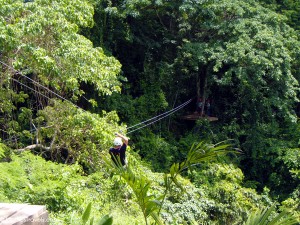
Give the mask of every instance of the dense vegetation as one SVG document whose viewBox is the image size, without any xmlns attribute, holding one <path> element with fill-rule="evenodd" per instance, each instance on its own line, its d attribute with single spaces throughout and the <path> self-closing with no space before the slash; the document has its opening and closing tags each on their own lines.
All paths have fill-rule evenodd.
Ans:
<svg viewBox="0 0 300 225">
<path fill-rule="evenodd" d="M 277 224 L 300 224 L 300 125 L 299 121 L 300 41 L 300 3 L 296 0 L 284 1 L 276 0 L 201 0 L 197 1 L 103 0 L 0 0 L 0 176 L 0 202 L 18 202 L 46 205 L 50 215 L 50 224 L 117 224 L 256 224 L 267 220 Z M 122 132 L 130 137 L 130 146 L 127 153 L 129 164 L 125 169 L 113 165 L 107 153 L 116 132 Z M 198 98 L 211 103 L 211 116 L 218 117 L 218 121 L 210 122 L 204 117 L 196 121 L 183 120 L 182 116 L 195 113 Z M 160 120 L 152 120 L 147 123 L 142 122 L 169 111 L 170 115 Z M 189 104 L 177 111 L 173 110 L 176 106 L 183 105 L 189 100 Z"/>
</svg>

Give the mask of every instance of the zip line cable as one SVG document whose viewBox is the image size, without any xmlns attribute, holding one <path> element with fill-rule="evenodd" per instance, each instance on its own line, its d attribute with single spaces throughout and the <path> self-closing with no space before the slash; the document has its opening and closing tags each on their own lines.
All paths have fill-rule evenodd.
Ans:
<svg viewBox="0 0 300 225">
<path fill-rule="evenodd" d="M 14 137 L 16 136 L 12 137 L 2 140 L 4 142 L 11 142 L 16 141 L 20 139 L 20 137 Z M 33 128 L 29 130 L 30 133 L 34 133 L 32 132 L 36 131 L 36 128 Z M 52 125 L 48 126 L 42 127 L 39 127 L 44 129 L 47 128 L 52 127 Z"/>
<path fill-rule="evenodd" d="M 149 119 L 134 125 L 127 128 L 127 130 L 129 130 L 135 127 L 148 122 L 158 117 L 162 116 L 166 114 L 172 114 L 173 111 L 177 111 L 177 109 L 181 109 L 182 108 L 188 104 L 193 100 L 191 99 L 189 100 L 173 109 L 159 115 L 151 118 Z"/>
<path fill-rule="evenodd" d="M 182 108 L 187 105 L 193 100 L 191 99 L 189 100 L 183 104 L 179 106 L 181 106 L 179 109 L 177 106 L 177 108 L 175 111 L 169 110 L 172 111 L 172 112 L 162 117 L 161 117 L 154 121 L 146 124 L 145 125 L 140 127 L 126 133 L 128 134 L 132 133 L 141 129 L 154 123 L 164 118 L 169 116 Z M 141 124 L 144 122 L 140 123 Z M 163 115 L 162 113 L 161 115 Z M 136 126 L 135 124 L 134 126 Z"/>
<path fill-rule="evenodd" d="M 144 124 L 144 125 L 128 132 L 127 133 L 127 134 L 132 133 L 150 125 L 164 118 L 169 116 L 189 104 L 193 99 L 194 98 L 192 98 L 180 105 L 168 111 L 141 122 L 132 126 L 128 127 L 127 130 L 133 129 L 133 128 L 141 125 Z M 56 93 L 38 82 L 34 80 L 23 74 L 19 71 L 0 60 L 0 63 L 7 67 L 11 69 L 18 74 L 22 76 L 41 87 L 53 94 L 62 100 L 69 102 L 77 108 L 87 112 L 87 111 L 78 106 L 69 100 Z M 51 98 L 36 90 L 24 84 L 16 79 L 11 77 L 12 80 L 25 87 L 37 93 L 50 100 L 51 100 Z"/>
<path fill-rule="evenodd" d="M 167 117 L 179 110 L 183 108 L 187 105 L 193 100 L 191 99 L 189 99 L 189 100 L 180 105 L 173 109 L 159 115 L 151 118 L 149 119 L 132 126 L 126 129 L 128 130 L 138 126 L 142 124 L 146 124 L 142 126 L 128 132 L 126 133 L 128 134 L 132 133 L 150 125 L 157 122 L 162 119 Z M 38 91 L 37 91 L 32 88 L 31 88 L 24 84 L 13 78 L 10 78 L 15 81 L 21 85 L 26 87 L 42 95 L 50 100 L 52 99 L 48 97 Z M 151 121 L 153 122 L 150 122 Z M 147 123 L 148 122 L 150 123 Z"/>
<path fill-rule="evenodd" d="M 51 98 L 49 98 L 49 97 L 34 89 L 26 85 L 14 78 L 11 78 L 12 80 L 21 85 L 37 93 L 41 95 L 49 100 L 51 100 Z"/>
<path fill-rule="evenodd" d="M 193 100 L 191 99 L 186 102 L 169 111 L 159 115 L 147 120 L 135 125 L 128 128 L 126 129 L 129 130 L 134 127 L 135 127 L 139 125 L 146 124 L 142 126 L 133 130 L 127 132 L 127 134 L 132 133 L 139 130 L 152 124 L 157 122 L 162 119 L 167 117 L 179 110 L 186 106 L 187 105 Z M 153 121 L 152 121 L 154 118 L 158 118 L 157 119 Z M 145 122 L 150 122 L 147 123 Z M 151 122 L 148 121 L 151 121 Z"/>
<path fill-rule="evenodd" d="M 12 69 L 15 72 L 23 77 L 24 77 L 29 80 L 41 87 L 48 91 L 49 92 L 53 94 L 61 99 L 71 103 L 72 104 L 76 107 L 81 109 L 84 110 L 69 100 L 63 97 L 55 92 L 51 90 L 45 86 L 34 80 L 27 76 L 23 74 L 22 73 L 11 66 L 7 64 L 2 61 L 0 61 L 0 63 L 4 65 L 8 68 Z M 44 97 L 48 98 L 50 97 L 48 97 L 44 95 Z M 39 94 L 43 95 L 42 93 Z M 13 77 L 12 79 L 14 79 Z M 24 87 L 24 84 L 23 85 Z"/>
<path fill-rule="evenodd" d="M 62 100 L 66 101 L 70 103 L 76 107 L 77 108 L 82 110 L 86 112 L 86 111 L 69 100 L 56 93 L 45 86 L 34 80 L 23 74 L 22 73 L 11 66 L 7 64 L 0 60 L 0 63 L 14 71 L 17 74 L 21 75 L 21 76 L 26 78 L 35 84 L 43 88 L 49 92 L 53 94 Z M 51 100 L 51 98 L 42 93 L 41 92 L 34 89 L 23 83 L 12 77 L 9 78 L 14 81 L 22 86 L 23 86 L 35 92 L 48 99 L 49 100 Z M 3 141 L 12 141 L 13 138 L 9 138 L 5 140 Z M 35 131 L 37 129 L 31 129 L 29 132 L 31 133 Z M 52 126 L 48 126 L 44 128 L 47 128 Z M 18 138 L 14 139 L 17 140 Z"/>
</svg>

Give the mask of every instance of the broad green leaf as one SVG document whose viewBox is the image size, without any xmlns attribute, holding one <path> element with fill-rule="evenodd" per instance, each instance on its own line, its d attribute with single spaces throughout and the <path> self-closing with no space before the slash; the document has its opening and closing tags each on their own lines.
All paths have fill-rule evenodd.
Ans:
<svg viewBox="0 0 300 225">
<path fill-rule="evenodd" d="M 90 202 L 87 206 L 82 216 L 83 225 L 84 224 L 86 224 L 89 219 L 91 212 L 92 207 L 92 203 Z"/>
<path fill-rule="evenodd" d="M 106 215 L 104 216 L 103 216 L 99 222 L 98 221 L 97 225 L 112 225 L 113 223 L 113 219 L 110 215 Z"/>
</svg>

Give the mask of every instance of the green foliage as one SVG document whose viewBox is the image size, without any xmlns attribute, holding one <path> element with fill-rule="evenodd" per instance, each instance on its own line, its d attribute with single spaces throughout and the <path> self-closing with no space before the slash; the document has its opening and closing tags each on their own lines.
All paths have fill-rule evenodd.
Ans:
<svg viewBox="0 0 300 225">
<path fill-rule="evenodd" d="M 259 195 L 254 189 L 244 187 L 244 176 L 241 170 L 232 164 L 216 163 L 210 163 L 208 164 L 203 164 L 200 168 L 196 168 L 189 173 L 188 175 L 195 186 L 201 189 L 205 194 L 202 194 L 211 201 L 208 210 L 211 216 L 211 220 L 214 220 L 224 224 L 242 224 L 242 222 L 247 220 L 250 211 L 255 210 L 260 206 L 268 205 L 272 204 L 272 201 L 267 190 Z"/>
<path fill-rule="evenodd" d="M 0 162 L 0 202 L 25 202 L 31 204 L 45 205 L 50 215 L 50 220 L 55 224 L 83 224 L 82 215 L 85 214 L 84 218 L 87 218 L 88 211 L 88 203 L 93 202 L 91 209 L 89 219 L 96 218 L 101 218 L 105 215 L 109 213 L 111 204 L 115 194 L 113 191 L 114 182 L 107 177 L 103 172 L 97 172 L 89 176 L 83 175 L 82 168 L 78 165 L 66 165 L 54 163 L 43 159 L 28 152 L 24 152 L 20 156 L 12 155 L 12 162 Z M 118 211 L 120 206 L 122 206 L 122 201 L 114 199 L 115 204 L 114 208 Z M 133 219 L 123 214 L 124 222 Z M 106 218 L 105 221 L 109 221 L 112 219 Z M 93 224 L 98 224 L 96 219 Z"/>
<path fill-rule="evenodd" d="M 221 85 L 233 95 L 230 103 L 222 108 L 242 107 L 237 110 L 235 115 L 239 114 L 246 123 L 272 118 L 272 108 L 276 110 L 278 116 L 295 120 L 292 110 L 282 103 L 295 102 L 298 88 L 296 78 L 292 73 L 291 65 L 296 54 L 295 48 L 300 46 L 295 32 L 284 23 L 280 15 L 266 9 L 253 2 L 229 1 L 225 0 L 216 2 L 210 1 L 205 4 L 196 4 L 188 2 L 181 7 L 182 13 L 187 16 L 182 18 L 182 24 L 187 23 L 182 32 L 187 35 L 181 54 L 178 58 L 178 66 L 189 73 L 207 80 L 208 89 L 213 85 Z M 218 92 L 223 90 L 214 88 Z M 234 100 L 234 104 L 230 104 Z"/>
<path fill-rule="evenodd" d="M 276 209 L 274 204 L 271 207 L 263 209 L 260 209 L 252 213 L 249 218 L 245 224 L 248 225 L 289 225 L 298 224 L 298 222 L 295 217 L 294 217 L 287 211 L 283 211 L 279 214 L 271 219 L 269 219 L 272 213 L 274 213 Z"/>
<path fill-rule="evenodd" d="M 89 219 L 89 218 L 91 214 L 92 203 L 90 202 L 86 208 L 82 216 L 83 225 L 84 224 L 86 224 Z"/>
<path fill-rule="evenodd" d="M 95 19 L 97 23 L 87 36 L 94 41 L 96 46 L 103 46 L 118 58 L 122 64 L 122 71 L 127 79 L 121 96 L 113 95 L 106 98 L 100 105 L 107 110 L 112 109 L 118 110 L 119 117 L 127 121 L 128 125 L 133 125 L 141 121 L 154 116 L 158 114 L 167 107 L 169 102 L 167 96 L 167 92 L 163 89 L 168 88 L 172 89 L 169 93 L 174 92 L 169 82 L 173 81 L 172 71 L 170 69 L 171 65 L 160 61 L 160 57 L 170 58 L 161 54 L 164 41 L 169 42 L 163 34 L 167 34 L 165 29 L 157 19 L 158 12 L 159 16 L 166 12 L 166 7 L 173 7 L 172 4 L 159 2 L 143 1 L 103 1 L 98 3 L 95 12 Z M 152 22 L 144 24 L 145 19 Z M 155 129 L 159 129 L 155 124 Z"/>
<path fill-rule="evenodd" d="M 285 129 L 285 126 L 279 127 L 274 124 L 261 124 L 259 128 L 249 129 L 247 134 L 244 135 L 245 140 L 243 141 L 242 148 L 246 154 L 243 155 L 242 166 L 248 180 L 250 176 L 261 184 L 257 187 L 261 190 L 265 184 L 272 187 L 272 194 L 276 195 L 280 194 L 284 198 L 298 186 L 298 180 L 291 171 L 296 171 L 299 165 L 295 160 L 297 160 L 296 156 L 297 152 L 292 146 L 298 146 L 298 141 L 299 139 L 297 130 L 298 125 L 290 124 Z"/>
<path fill-rule="evenodd" d="M 80 175 L 80 168 L 77 164 L 72 167 L 68 167 L 60 165 L 56 165 L 50 162 L 47 162 L 40 158 L 29 154 L 25 154 L 21 157 L 13 156 L 13 161 L 10 163 L 4 163 L 0 164 L 2 173 L 1 177 L 2 181 L 2 188 L 6 196 L 10 199 L 20 202 L 29 202 L 33 204 L 43 204 L 47 205 L 47 208 L 54 211 L 65 210 L 75 205 L 76 200 L 70 191 L 68 192 L 68 186 L 73 182 L 73 178 L 77 179 Z"/>
<path fill-rule="evenodd" d="M 50 149 L 51 157 L 58 156 L 58 158 L 52 158 L 53 160 L 71 162 L 79 161 L 88 167 L 94 168 L 98 167 L 101 162 L 98 154 L 102 151 L 107 151 L 111 144 L 115 131 L 121 129 L 118 125 L 118 116 L 113 112 L 109 113 L 103 112 L 102 117 L 96 114 L 92 114 L 77 108 L 73 105 L 65 102 L 56 102 L 53 106 L 49 106 L 39 112 L 40 117 L 38 119 L 40 123 L 46 123 L 48 127 L 40 130 L 40 142 L 46 145 L 49 139 L 51 140 Z M 67 154 L 64 156 L 62 151 L 67 151 Z"/>
<path fill-rule="evenodd" d="M 171 191 L 173 182 L 177 187 L 179 187 L 183 193 L 185 190 L 181 183 L 179 182 L 178 177 L 184 170 L 196 165 L 202 163 L 213 160 L 220 156 L 230 152 L 228 149 L 230 145 L 221 145 L 220 143 L 215 145 L 211 144 L 208 144 L 204 142 L 200 142 L 199 144 L 193 144 L 188 153 L 187 157 L 185 161 L 181 163 L 174 163 L 170 169 L 170 173 L 164 175 L 164 188 L 163 193 L 159 196 L 149 194 L 151 185 L 152 182 L 140 175 L 136 175 L 131 168 L 130 164 L 126 167 L 122 167 L 120 162 L 118 166 L 111 160 L 107 158 L 105 160 L 107 165 L 115 172 L 123 178 L 133 191 L 136 197 L 138 203 L 143 213 L 146 224 L 149 224 L 147 219 L 150 215 L 158 224 L 162 224 L 162 222 L 159 215 L 163 206 L 163 204 L 169 192 Z"/>
<path fill-rule="evenodd" d="M 4 157 L 5 157 L 9 150 L 7 146 L 2 143 L 0 143 L 0 163 Z"/>
<path fill-rule="evenodd" d="M 91 214 L 92 204 L 91 201 L 87 206 L 82 215 L 82 224 L 86 224 L 89 220 L 89 224 L 92 225 L 94 224 L 94 217 L 90 218 Z M 112 225 L 113 220 L 111 216 L 107 215 L 104 216 L 95 224 L 100 225 Z"/>
<path fill-rule="evenodd" d="M 99 225 L 112 225 L 113 221 L 112 217 L 108 216 L 110 215 L 106 215 L 102 217 L 98 224 Z"/>
<path fill-rule="evenodd" d="M 58 97 L 77 101 L 84 93 L 85 89 L 94 89 L 97 95 L 109 95 L 120 90 L 119 74 L 121 65 L 115 58 L 105 55 L 103 49 L 94 47 L 88 39 L 79 34 L 81 28 L 92 26 L 94 9 L 89 1 L 57 1 L 39 0 L 30 2 L 18 1 L 5 1 L 1 1 L 0 26 L 1 64 L 0 103 L 2 115 L 0 121 L 1 131 L 3 139 L 8 140 L 11 147 L 22 148 L 31 144 L 34 138 L 37 145 L 42 145 L 43 150 L 50 148 L 52 154 L 55 147 L 55 129 L 40 132 L 41 118 L 36 118 L 37 111 L 47 106 L 51 108 L 51 98 Z M 79 157 L 74 149 L 76 142 L 73 146 L 65 140 L 62 145 L 66 144 L 66 148 L 72 149 L 71 154 L 64 158 L 68 161 L 68 156 L 75 158 Z M 113 113 L 106 116 L 103 122 L 110 117 L 114 117 Z M 92 151 L 96 151 L 97 146 L 91 144 Z M 63 147 L 58 143 L 59 155 Z M 34 127 L 36 121 L 39 127 Z M 42 143 L 37 143 L 39 137 Z M 99 124 L 97 130 L 101 129 Z M 57 130 L 61 128 L 56 126 Z M 107 146 L 106 142 L 103 146 Z"/>
<path fill-rule="evenodd" d="M 83 177 L 81 166 L 56 164 L 25 152 L 19 156 L 12 156 L 12 163 L 0 163 L 1 201 L 27 202 L 33 204 L 45 204 L 50 212 L 51 217 L 54 224 L 82 224 L 82 222 L 98 224 L 96 218 L 100 218 L 109 212 L 114 218 L 114 222 L 124 224 L 141 223 L 134 209 L 136 202 L 148 222 L 155 221 L 159 223 L 179 224 L 185 221 L 200 223 L 206 221 L 240 221 L 245 219 L 248 210 L 262 204 L 262 199 L 253 190 L 240 188 L 240 184 L 243 178 L 241 171 L 237 171 L 231 166 L 208 167 L 207 173 L 202 175 L 208 182 L 194 178 L 194 183 L 199 184 L 198 188 L 178 174 L 175 183 L 170 179 L 171 175 L 154 174 L 147 168 L 143 166 L 129 154 L 129 168 L 115 167 L 110 158 L 106 160 L 113 169 L 115 173 L 119 174 L 126 183 L 126 185 L 119 179 L 108 179 L 108 176 L 100 172 Z M 207 151 L 208 157 L 198 158 L 201 165 L 205 165 L 204 161 L 211 158 L 211 152 Z M 105 220 L 109 225 L 111 216 L 104 216 Z M 221 154 L 220 149 L 216 148 L 215 152 Z M 126 216 L 125 207 L 131 216 Z M 218 146 L 210 145 L 203 145 L 213 148 Z M 123 207 L 122 210 L 115 207 Z M 195 160 L 188 160 L 194 163 Z M 125 187 L 130 186 L 130 190 Z M 127 203 L 122 203 L 125 199 Z M 203 151 L 200 153 L 205 155 Z"/>
<path fill-rule="evenodd" d="M 282 1 L 280 0 L 260 0 L 265 6 L 271 8 L 284 15 L 288 18 L 287 23 L 291 25 L 293 28 L 298 30 L 300 29 L 299 22 L 300 17 L 299 16 L 300 9 L 300 5 L 299 1 L 295 0 Z"/>
<path fill-rule="evenodd" d="M 177 148 L 168 143 L 166 140 L 156 135 L 154 135 L 150 133 L 149 132 L 147 136 L 141 136 L 137 137 L 137 144 L 135 148 L 140 149 L 139 154 L 142 158 L 143 160 L 148 162 L 151 163 L 152 167 L 155 171 L 164 171 L 170 167 L 172 162 L 173 162 L 177 153 Z"/>
<path fill-rule="evenodd" d="M 137 175 L 131 170 L 130 166 L 126 167 L 122 167 L 121 163 L 120 162 L 118 166 L 109 159 L 107 157 L 105 160 L 108 166 L 114 170 L 117 174 L 121 176 L 130 187 L 132 190 L 136 198 L 136 200 L 143 214 L 144 218 L 146 224 L 148 224 L 148 217 L 151 216 L 155 222 L 159 224 L 163 224 L 160 218 L 157 214 L 160 208 L 160 201 L 156 199 L 154 195 L 149 195 L 149 190 L 151 183 L 147 178 L 143 176 Z"/>
<path fill-rule="evenodd" d="M 196 131 L 199 135 L 217 142 L 229 138 L 241 146 L 244 153 L 241 166 L 245 172 L 247 179 L 255 180 L 260 191 L 267 185 L 277 190 L 275 195 L 282 195 L 282 190 L 288 194 L 298 185 L 292 178 L 293 185 L 287 185 L 292 176 L 281 158 L 285 155 L 285 145 L 293 145 L 285 138 L 294 131 L 284 132 L 285 127 L 294 126 L 289 121 L 296 122 L 294 108 L 298 93 L 299 68 L 298 64 L 299 40 L 296 32 L 287 25 L 285 17 L 252 1 L 236 1 L 222 0 L 220 1 L 187 1 L 181 2 L 119 1 L 111 2 L 105 1 L 99 9 L 105 19 L 100 28 L 110 35 L 103 36 L 103 44 L 115 54 L 123 65 L 122 69 L 128 80 L 123 97 L 113 98 L 114 105 L 119 105 L 120 115 L 131 125 L 151 117 L 154 108 L 152 103 L 155 99 L 151 93 L 152 88 L 156 94 L 161 92 L 169 104 L 181 102 L 185 99 L 196 94 L 198 87 L 196 87 L 197 80 L 201 81 L 199 85 L 214 102 L 219 121 L 211 126 L 198 126 L 204 128 Z M 151 156 L 151 152 L 169 145 L 169 149 L 175 149 L 173 140 L 180 136 L 182 142 L 187 123 L 170 118 L 169 123 L 162 123 L 158 126 L 151 126 L 153 133 L 159 133 L 159 138 L 155 138 L 147 132 L 133 134 L 141 154 L 148 161 L 154 159 L 153 168 L 158 169 L 158 160 L 171 158 Z M 161 138 L 165 141 L 170 127 L 173 135 L 169 144 L 157 144 L 155 141 Z M 280 2 L 287 9 L 297 10 L 296 3 L 290 2 Z M 177 149 L 175 157 L 182 159 L 185 153 Z M 147 105 L 150 109 L 151 116 L 147 115 Z M 188 138 L 197 138 L 197 134 Z M 142 147 L 140 139 L 145 143 Z M 150 21 L 146 25 L 143 21 Z M 170 151 L 166 151 L 167 157 Z"/>
<path fill-rule="evenodd" d="M 14 43 L 14 46 L 8 45 L 11 48 L 4 48 L 3 53 L 9 57 L 16 48 L 18 54 L 14 53 L 13 64 L 17 69 L 28 68 L 23 72 L 26 74 L 32 73 L 38 75 L 38 81 L 62 91 L 71 90 L 75 96 L 83 94 L 79 87 L 81 82 L 93 84 L 99 93 L 110 94 L 114 91 L 120 91 L 119 84 L 116 77 L 120 70 L 120 64 L 112 57 L 107 57 L 101 48 L 93 48 L 92 43 L 82 36 L 78 34 L 79 27 L 86 27 L 92 25 L 93 8 L 88 1 L 79 1 L 75 0 L 71 2 L 67 1 L 50 2 L 46 0 L 42 0 L 23 4 L 22 1 L 11 4 L 5 1 L 2 4 L 5 10 L 2 15 L 2 18 L 8 17 L 11 18 L 2 24 L 4 30 L 3 45 Z M 9 31 L 14 32 L 9 35 Z"/>
<path fill-rule="evenodd" d="M 184 171 L 184 170 L 189 169 L 193 166 L 212 160 L 214 160 L 218 157 L 225 155 L 231 151 L 233 150 L 229 150 L 230 145 L 228 144 L 224 144 L 220 143 L 216 144 L 210 144 L 203 141 L 197 144 L 195 143 L 194 142 L 190 149 L 186 157 L 186 160 L 180 163 L 175 163 L 171 166 L 170 170 L 170 174 L 173 181 L 177 180 L 176 179 L 176 176 Z"/>
<path fill-rule="evenodd" d="M 285 154 L 282 158 L 293 178 L 298 179 L 299 181 L 300 177 L 300 149 L 287 149 Z"/>
<path fill-rule="evenodd" d="M 286 199 L 282 202 L 282 206 L 284 209 L 288 209 L 292 215 L 293 214 L 298 220 L 299 223 L 300 221 L 300 208 L 299 191 L 299 186 L 290 196 L 290 197 Z"/>
</svg>

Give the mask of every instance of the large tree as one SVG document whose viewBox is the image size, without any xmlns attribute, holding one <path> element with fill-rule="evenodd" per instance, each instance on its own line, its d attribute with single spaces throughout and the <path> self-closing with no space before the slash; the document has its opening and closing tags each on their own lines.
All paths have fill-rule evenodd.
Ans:
<svg viewBox="0 0 300 225">
<path fill-rule="evenodd" d="M 42 0 L 26 1 L 20 0 L 16 1 L 0 0 L 0 45 L 1 51 L 0 60 L 1 64 L 0 71 L 1 80 L 0 91 L 1 118 L 0 122 L 2 138 L 10 142 L 14 141 L 15 146 L 36 143 L 35 147 L 42 147 L 38 144 L 43 144 L 43 149 L 53 148 L 58 150 L 67 149 L 68 153 L 81 149 L 80 145 L 84 146 L 85 142 L 99 142 L 99 138 L 107 132 L 112 135 L 117 116 L 109 116 L 102 120 L 97 115 L 90 119 L 94 121 L 89 123 L 87 121 L 90 116 L 86 111 L 75 110 L 78 99 L 83 96 L 87 86 L 98 95 L 109 95 L 120 90 L 120 82 L 118 77 L 121 65 L 114 57 L 107 56 L 102 48 L 93 46 L 92 42 L 79 33 L 83 28 L 93 26 L 93 19 L 94 9 L 89 1 L 69 0 L 58 1 Z M 97 140 L 91 140 L 87 137 L 76 143 L 71 141 L 70 136 L 79 138 L 86 135 L 84 130 L 92 130 L 96 129 L 98 133 Z M 39 131 L 38 125 L 51 126 L 44 136 Z M 46 106 L 48 114 L 36 119 L 38 110 L 44 110 Z M 64 105 L 51 103 L 54 98 L 65 101 Z M 78 122 L 73 116 L 82 116 L 86 118 L 86 122 Z M 74 126 L 67 126 L 68 119 L 78 124 Z M 89 127 L 97 120 L 102 124 L 94 127 Z M 72 136 L 73 129 L 84 131 Z M 40 136 L 35 140 L 29 140 L 34 136 Z M 102 143 L 110 141 L 106 138 Z M 90 145 L 91 149 L 97 149 Z M 104 118 L 106 113 L 101 114 Z M 89 104 L 95 102 L 91 100 Z"/>
<path fill-rule="evenodd" d="M 181 69 L 198 82 L 203 82 L 199 86 L 201 95 L 205 95 L 205 91 L 213 91 L 218 84 L 221 88 L 215 97 L 229 102 L 220 106 L 236 109 L 235 114 L 241 122 L 254 124 L 258 122 L 269 121 L 275 117 L 295 119 L 293 112 L 293 103 L 297 100 L 298 84 L 296 77 L 292 72 L 299 46 L 296 34 L 285 22 L 283 17 L 265 8 L 254 2 L 219 0 L 221 1 L 205 1 L 205 3 L 187 2 L 180 7 L 181 13 L 181 34 L 184 42 L 179 59 L 182 64 L 186 70 Z M 228 113 L 228 109 L 222 108 L 223 113 Z M 220 92 L 221 89 L 227 92 Z"/>
<path fill-rule="evenodd" d="M 181 28 L 180 33 L 184 42 L 177 61 L 177 67 L 191 79 L 198 83 L 199 92 L 203 98 L 209 97 L 215 100 L 218 116 L 223 123 L 222 133 L 239 142 L 244 152 L 245 159 L 242 164 L 247 176 L 260 182 L 262 186 L 266 185 L 277 186 L 278 190 L 286 190 L 287 184 L 283 180 L 290 179 L 286 166 L 280 167 L 283 163 L 280 157 L 286 154 L 286 147 L 291 145 L 292 133 L 286 128 L 295 126 L 297 119 L 295 109 L 299 93 L 299 72 L 297 59 L 299 55 L 299 42 L 296 32 L 286 24 L 286 18 L 260 5 L 254 1 L 219 0 L 200 2 L 188 1 L 180 7 L 182 17 L 180 19 Z M 297 182 L 289 187 L 296 187 Z"/>
<path fill-rule="evenodd" d="M 300 27 L 300 2 L 297 0 L 260 0 L 261 3 L 265 5 L 265 6 L 275 10 L 280 13 L 284 15 L 288 18 L 288 24 L 292 26 L 295 29 L 299 31 Z"/>
</svg>

